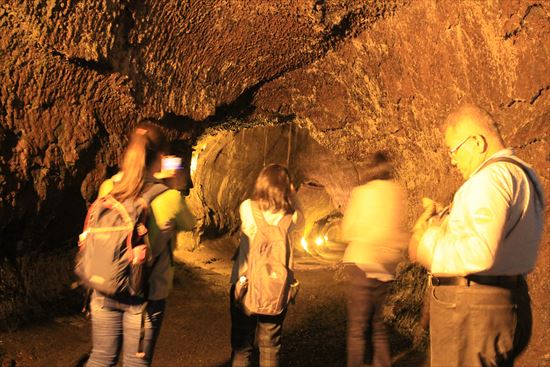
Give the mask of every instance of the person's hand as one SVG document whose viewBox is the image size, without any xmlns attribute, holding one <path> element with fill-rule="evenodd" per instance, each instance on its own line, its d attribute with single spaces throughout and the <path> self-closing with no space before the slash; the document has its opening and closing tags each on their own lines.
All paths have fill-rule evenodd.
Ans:
<svg viewBox="0 0 550 367">
<path fill-rule="evenodd" d="M 430 218 L 431 218 L 437 214 L 437 204 L 432 200 L 428 198 L 422 198 L 422 205 L 424 210 L 417 220 L 413 228 L 413 232 L 424 231 L 428 227 Z"/>
<path fill-rule="evenodd" d="M 425 197 L 424 196 L 421 200 L 423 208 L 425 213 L 429 213 L 432 217 L 444 210 L 444 206 L 439 203 L 429 198 Z"/>
<path fill-rule="evenodd" d="M 420 215 L 413 228 L 413 232 L 409 244 L 409 256 L 412 261 L 416 261 L 417 249 L 421 239 L 424 233 L 428 227 L 432 226 L 436 226 L 440 224 L 439 219 L 437 215 L 440 210 L 442 210 L 442 206 L 431 199 L 426 197 L 422 199 L 422 205 L 424 209 L 423 213 Z"/>
<path fill-rule="evenodd" d="M 154 177 L 158 179 L 164 180 L 168 180 L 174 178 L 176 175 L 176 170 L 171 169 L 169 170 L 162 170 L 158 172 L 154 173 Z"/>
</svg>

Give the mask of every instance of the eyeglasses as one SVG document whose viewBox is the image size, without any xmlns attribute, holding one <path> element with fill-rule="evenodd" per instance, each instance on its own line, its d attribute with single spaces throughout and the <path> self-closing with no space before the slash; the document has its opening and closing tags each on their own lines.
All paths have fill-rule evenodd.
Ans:
<svg viewBox="0 0 550 367">
<path fill-rule="evenodd" d="M 458 150 L 459 150 L 462 145 L 466 143 L 469 139 L 473 137 L 471 135 L 467 137 L 454 147 L 453 148 L 449 150 L 449 154 L 451 157 L 451 159 Z"/>
</svg>

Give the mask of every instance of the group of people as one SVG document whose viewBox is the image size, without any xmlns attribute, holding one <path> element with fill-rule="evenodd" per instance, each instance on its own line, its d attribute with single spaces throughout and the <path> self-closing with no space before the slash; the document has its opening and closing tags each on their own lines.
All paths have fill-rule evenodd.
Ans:
<svg viewBox="0 0 550 367">
<path fill-rule="evenodd" d="M 442 128 L 452 165 L 458 168 L 465 180 L 448 208 L 426 199 L 424 203 L 424 211 L 413 228 L 412 236 L 406 232 L 406 193 L 397 182 L 388 156 L 380 152 L 374 154 L 360 176 L 361 185 L 353 189 L 342 222 L 342 239 L 348 243 L 343 260 L 347 277 L 346 293 L 348 318 L 347 366 L 363 366 L 368 343 L 373 352 L 373 366 L 391 366 L 391 352 L 382 311 L 398 263 L 403 261 L 408 248 L 409 258 L 425 266 L 430 274 L 430 328 L 431 366 L 512 366 L 517 355 L 525 348 L 532 330 L 529 297 L 525 277 L 534 268 L 543 226 L 543 192 L 535 171 L 506 148 L 493 118 L 485 110 L 473 105 L 464 105 L 448 116 Z M 177 231 L 191 230 L 195 223 L 180 191 L 185 184 L 176 180 L 169 184 L 173 187 L 152 199 L 148 226 L 153 261 L 147 297 L 109 297 L 98 292 L 93 293 L 91 304 L 93 347 L 87 366 L 115 366 L 121 348 L 125 366 L 150 366 L 173 276 L 173 240 Z M 255 345 L 259 346 L 260 366 L 280 366 L 281 336 L 286 307 L 277 315 L 248 314 L 240 304 L 235 291 L 243 271 L 251 243 L 261 229 L 257 219 L 274 227 L 286 220 L 285 235 L 301 227 L 303 220 L 294 200 L 294 188 L 287 168 L 276 163 L 263 168 L 257 179 L 252 196 L 240 205 L 241 230 L 240 255 L 235 257 L 230 294 L 232 366 L 249 366 Z M 121 165 L 121 173 L 103 184 L 98 195 L 111 195 L 120 200 L 139 196 L 147 186 L 171 176 L 158 177 L 163 156 L 167 151 L 167 144 L 159 128 L 153 125 L 140 125 L 133 134 Z M 292 258 L 287 263 L 291 274 Z"/>
<path fill-rule="evenodd" d="M 98 197 L 110 195 L 119 202 L 140 198 L 152 185 L 164 184 L 170 187 L 153 198 L 149 205 L 147 223 L 148 237 L 151 255 L 146 297 L 126 295 L 109 296 L 94 290 L 91 297 L 90 308 L 92 323 L 92 338 L 93 348 L 87 363 L 87 367 L 98 367 L 113 366 L 117 364 L 121 347 L 124 366 L 149 366 L 152 360 L 155 346 L 163 319 L 167 298 L 172 287 L 174 269 L 173 252 L 176 232 L 193 230 L 195 223 L 195 219 L 186 205 L 182 191 L 187 190 L 189 185 L 188 176 L 183 167 L 172 167 L 167 172 L 162 170 L 162 159 L 168 153 L 170 148 L 164 135 L 158 127 L 152 124 L 145 123 L 138 126 L 132 134 L 127 148 L 122 160 L 120 172 L 103 183 L 99 188 Z"/>
<path fill-rule="evenodd" d="M 373 366 L 391 366 L 391 357 L 387 333 L 382 312 L 388 288 L 395 276 L 396 265 L 401 261 L 400 252 L 408 248 L 409 259 L 422 265 L 429 271 L 429 318 L 431 367 L 513 366 L 515 358 L 525 349 L 531 334 L 532 321 L 529 295 L 525 276 L 534 269 L 543 229 L 544 199 L 541 184 L 532 168 L 506 148 L 495 121 L 487 111 L 475 105 L 463 105 L 449 115 L 441 128 L 452 165 L 459 170 L 465 181 L 455 194 L 451 205 L 445 207 L 428 198 L 423 199 L 424 212 L 419 217 L 410 236 L 403 230 L 406 210 L 405 194 L 392 178 L 393 171 L 387 157 L 379 153 L 374 155 L 363 178 L 364 183 L 353 190 L 342 224 L 342 237 L 349 243 L 343 259 L 348 276 L 347 299 L 348 321 L 348 366 L 364 366 L 365 344 L 373 350 Z"/>
<path fill-rule="evenodd" d="M 123 158 L 120 172 L 103 182 L 99 189 L 98 198 L 110 195 L 120 203 L 144 197 L 149 188 L 160 183 L 169 186 L 152 199 L 149 205 L 147 222 L 148 240 L 151 250 L 150 266 L 146 296 L 122 294 L 108 295 L 93 289 L 90 303 L 93 347 L 87 363 L 88 367 L 116 366 L 121 352 L 124 366 L 148 366 L 152 363 L 155 346 L 163 320 L 167 297 L 172 287 L 174 271 L 173 253 L 177 231 L 191 231 L 195 225 L 195 219 L 185 203 L 185 196 L 192 184 L 188 172 L 189 168 L 180 163 L 165 170 L 163 166 L 171 149 L 159 126 L 147 123 L 138 126 L 132 134 Z M 276 163 L 263 168 L 257 179 L 252 197 L 241 204 L 240 209 L 242 228 L 241 248 L 246 248 L 259 229 L 254 218 L 253 207 L 257 207 L 268 225 L 276 225 L 286 217 L 290 218 L 284 232 L 290 232 L 303 222 L 303 217 L 295 209 L 292 197 L 294 191 L 287 168 Z M 279 358 L 282 323 L 285 316 L 286 306 L 281 314 L 274 316 L 255 316 L 247 313 L 235 302 L 233 285 L 231 302 L 233 365 L 249 365 L 256 335 L 260 340 L 262 366 L 277 365 Z M 239 273 L 246 260 L 241 260 L 240 267 L 236 265 L 232 280 L 234 286 Z M 240 250 L 240 259 L 247 259 L 247 254 Z"/>
</svg>

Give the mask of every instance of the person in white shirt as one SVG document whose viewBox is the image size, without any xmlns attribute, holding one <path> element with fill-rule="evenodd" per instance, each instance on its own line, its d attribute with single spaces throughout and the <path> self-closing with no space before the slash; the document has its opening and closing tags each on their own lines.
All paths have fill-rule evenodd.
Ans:
<svg viewBox="0 0 550 367">
<path fill-rule="evenodd" d="M 384 152 L 376 152 L 371 158 L 362 175 L 363 184 L 353 189 L 342 223 L 341 231 L 342 239 L 348 243 L 343 259 L 347 279 L 346 290 L 348 321 L 347 344 L 347 367 L 364 366 L 365 352 L 367 344 L 372 350 L 374 367 L 391 366 L 391 357 L 387 331 L 383 319 L 383 309 L 388 291 L 392 282 L 395 278 L 395 270 L 399 262 L 403 261 L 408 242 L 408 236 L 405 230 L 406 206 L 406 195 L 404 190 L 393 178 L 393 168 Z M 366 338 L 368 330 L 370 335 Z"/>
<path fill-rule="evenodd" d="M 464 105 L 448 116 L 442 128 L 453 166 L 457 167 L 466 181 L 454 195 L 453 204 L 446 210 L 437 214 L 437 205 L 426 199 L 425 210 L 415 225 L 409 248 L 409 256 L 427 268 L 431 273 L 430 324 L 431 366 L 512 366 L 516 357 L 527 345 L 531 332 L 531 310 L 525 275 L 533 270 L 542 233 L 544 201 L 540 183 L 532 168 L 514 155 L 510 149 L 506 149 L 495 122 L 488 112 L 475 105 Z"/>
</svg>

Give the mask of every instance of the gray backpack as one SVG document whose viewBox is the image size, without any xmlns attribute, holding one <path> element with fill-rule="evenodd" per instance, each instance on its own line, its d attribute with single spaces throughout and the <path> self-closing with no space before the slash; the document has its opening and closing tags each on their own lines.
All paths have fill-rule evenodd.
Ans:
<svg viewBox="0 0 550 367">
<path fill-rule="evenodd" d="M 157 182 L 147 185 L 138 199 L 130 199 L 120 202 L 110 195 L 97 199 L 90 207 L 87 213 L 83 231 L 79 238 L 79 250 L 76 261 L 75 272 L 84 286 L 111 297 L 124 295 L 145 297 L 147 289 L 148 263 L 151 258 L 147 227 L 148 207 L 154 198 L 169 188 L 162 183 Z"/>
<path fill-rule="evenodd" d="M 252 212 L 258 229 L 250 245 L 248 256 L 248 268 L 246 274 L 248 280 L 247 291 L 242 302 L 247 313 L 263 315 L 279 315 L 286 309 L 290 298 L 290 288 L 294 278 L 292 267 L 293 253 L 288 238 L 288 231 L 292 221 L 292 217 L 289 213 L 283 217 L 277 225 L 271 225 L 266 222 L 257 203 L 252 200 Z"/>
</svg>

